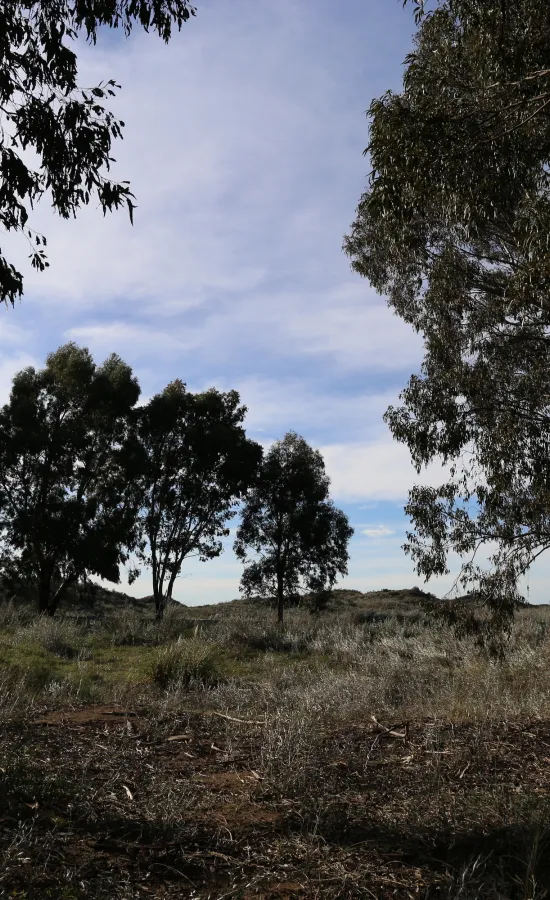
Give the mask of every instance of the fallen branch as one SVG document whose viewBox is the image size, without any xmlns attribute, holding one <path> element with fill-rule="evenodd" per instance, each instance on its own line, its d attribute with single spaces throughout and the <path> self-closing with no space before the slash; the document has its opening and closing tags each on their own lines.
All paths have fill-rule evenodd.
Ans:
<svg viewBox="0 0 550 900">
<path fill-rule="evenodd" d="M 265 725 L 267 724 L 266 720 L 245 720 L 240 718 L 236 718 L 220 712 L 215 711 L 211 711 L 210 714 L 229 721 L 241 724 L 254 725 Z"/>
<path fill-rule="evenodd" d="M 393 730 L 393 728 L 388 728 L 378 721 L 374 715 L 371 715 L 371 719 L 377 727 L 383 731 L 386 734 L 393 737 L 408 740 L 409 734 L 409 728 L 407 723 L 405 726 L 405 732 L 403 733 Z"/>
</svg>

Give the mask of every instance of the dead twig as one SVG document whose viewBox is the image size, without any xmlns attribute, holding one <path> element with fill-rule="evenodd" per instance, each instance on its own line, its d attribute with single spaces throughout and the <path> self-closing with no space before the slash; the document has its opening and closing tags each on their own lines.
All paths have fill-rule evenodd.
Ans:
<svg viewBox="0 0 550 900">
<path fill-rule="evenodd" d="M 386 726 L 379 722 L 374 715 L 371 715 L 371 719 L 378 728 L 380 729 L 386 734 L 393 737 L 401 739 L 408 740 L 409 736 L 409 729 L 408 722 L 405 726 L 405 732 L 398 732 L 393 729 Z"/>
<path fill-rule="evenodd" d="M 254 725 L 265 725 L 267 724 L 266 720 L 247 720 L 235 717 L 215 711 L 211 711 L 210 714 L 223 719 L 229 721 L 241 724 Z"/>
</svg>

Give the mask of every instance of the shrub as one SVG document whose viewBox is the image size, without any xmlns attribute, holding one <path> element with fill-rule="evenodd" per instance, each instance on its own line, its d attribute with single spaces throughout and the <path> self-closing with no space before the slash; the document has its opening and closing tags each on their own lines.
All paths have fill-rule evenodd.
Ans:
<svg viewBox="0 0 550 900">
<path fill-rule="evenodd" d="M 197 637 L 186 639 L 179 639 L 158 652 L 153 670 L 153 679 L 161 688 L 188 687 L 194 685 L 213 686 L 223 681 L 222 661 L 219 648 L 216 644 Z"/>
<path fill-rule="evenodd" d="M 8 687 L 11 691 L 16 690 L 32 694 L 44 691 L 58 676 L 58 668 L 55 660 L 50 656 L 42 656 L 38 653 L 27 653 L 19 660 L 0 658 L 0 662 L 7 683 L 1 689 Z"/>
<path fill-rule="evenodd" d="M 37 644 L 49 652 L 62 659 L 73 659 L 77 657 L 86 640 L 83 630 L 70 621 L 62 619 L 55 619 L 45 616 L 39 616 L 26 628 L 19 633 L 19 637 L 25 642 L 30 641 Z"/>
<path fill-rule="evenodd" d="M 13 630 L 27 625 L 35 619 L 36 615 L 35 607 L 29 604 L 17 603 L 11 599 L 5 599 L 3 596 L 0 600 L 0 629 L 6 629 Z"/>
<path fill-rule="evenodd" d="M 125 604 L 117 613 L 116 617 L 109 621 L 108 626 L 110 633 L 110 640 L 114 646 L 140 646 L 154 643 L 152 616 L 147 619 L 131 605 Z"/>
<path fill-rule="evenodd" d="M 284 627 L 279 626 L 273 622 L 268 604 L 253 611 L 245 610 L 212 620 L 210 631 L 213 639 L 223 646 L 232 650 L 241 649 L 255 653 L 259 652 L 286 653 L 302 653 L 308 651 L 313 637 L 319 626 L 318 621 L 313 621 L 309 611 L 298 609 L 290 609 L 287 613 L 287 621 Z"/>
</svg>

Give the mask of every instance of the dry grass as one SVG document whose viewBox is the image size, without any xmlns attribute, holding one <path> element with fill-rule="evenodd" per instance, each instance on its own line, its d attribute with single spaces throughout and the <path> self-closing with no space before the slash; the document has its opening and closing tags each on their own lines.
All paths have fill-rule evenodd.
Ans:
<svg viewBox="0 0 550 900">
<path fill-rule="evenodd" d="M 26 898 L 249 897 L 279 898 L 447 898 L 451 900 L 542 900 L 550 895 L 548 800 L 550 789 L 550 621 L 548 609 L 524 611 L 517 619 L 505 662 L 496 662 L 440 624 L 430 624 L 418 610 L 383 612 L 341 604 L 316 617 L 301 609 L 290 610 L 284 630 L 275 627 L 271 611 L 239 603 L 211 616 L 175 609 L 160 627 L 133 609 L 91 625 L 67 618 L 44 620 L 4 604 L 0 609 L 0 897 Z"/>
<path fill-rule="evenodd" d="M 155 659 L 152 673 L 154 682 L 161 688 L 179 691 L 195 687 L 211 687 L 224 680 L 223 667 L 220 657 L 219 649 L 216 644 L 197 637 L 188 637 L 171 643 L 159 651 Z"/>
</svg>

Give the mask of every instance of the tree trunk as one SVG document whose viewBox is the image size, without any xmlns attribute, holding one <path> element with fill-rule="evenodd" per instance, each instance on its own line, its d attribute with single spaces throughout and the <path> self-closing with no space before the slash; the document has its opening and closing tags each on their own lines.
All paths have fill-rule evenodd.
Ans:
<svg viewBox="0 0 550 900">
<path fill-rule="evenodd" d="M 51 608 L 50 600 L 51 596 L 51 579 L 47 573 L 41 573 L 40 576 L 38 588 L 38 608 L 39 614 L 53 615 L 53 610 Z"/>
<path fill-rule="evenodd" d="M 177 574 L 176 572 L 173 572 L 170 578 L 167 593 L 167 605 L 172 603 L 172 598 L 173 590 Z"/>
<path fill-rule="evenodd" d="M 57 609 L 60 601 L 69 586 L 77 581 L 77 577 L 70 577 L 63 581 L 59 587 L 54 593 L 52 590 L 52 575 L 46 572 L 41 574 L 39 584 L 39 613 L 53 616 Z"/>
<path fill-rule="evenodd" d="M 277 616 L 279 625 L 283 625 L 284 609 L 284 585 L 282 573 L 278 571 L 277 574 Z"/>
<path fill-rule="evenodd" d="M 166 597 L 159 591 L 155 592 L 156 621 L 162 621 L 166 605 Z"/>
<path fill-rule="evenodd" d="M 68 578 L 64 581 L 61 584 L 51 599 L 49 604 L 48 615 L 54 615 L 54 614 L 58 607 L 60 600 L 67 590 L 69 586 L 76 583 L 78 579 L 74 576 Z"/>
<path fill-rule="evenodd" d="M 166 600 L 163 589 L 164 587 L 164 580 L 156 565 L 153 572 L 153 592 L 155 603 L 155 607 L 156 613 L 155 617 L 157 621 L 162 620 L 166 604 Z"/>
</svg>

